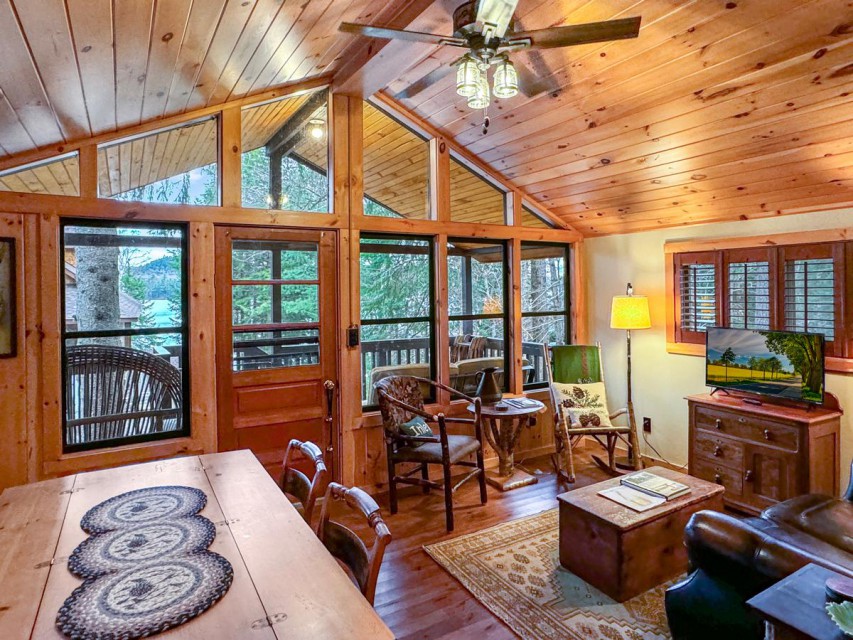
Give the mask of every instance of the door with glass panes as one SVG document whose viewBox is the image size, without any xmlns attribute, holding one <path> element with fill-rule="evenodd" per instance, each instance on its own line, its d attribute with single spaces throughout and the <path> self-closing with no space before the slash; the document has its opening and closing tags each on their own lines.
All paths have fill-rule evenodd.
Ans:
<svg viewBox="0 0 853 640">
<path fill-rule="evenodd" d="M 324 231 L 229 227 L 217 227 L 216 244 L 217 345 L 219 450 L 251 449 L 272 475 L 278 476 L 287 444 L 293 438 L 315 442 L 325 453 L 327 464 L 334 474 L 336 443 L 336 359 L 335 336 L 336 282 L 334 232 Z"/>
</svg>

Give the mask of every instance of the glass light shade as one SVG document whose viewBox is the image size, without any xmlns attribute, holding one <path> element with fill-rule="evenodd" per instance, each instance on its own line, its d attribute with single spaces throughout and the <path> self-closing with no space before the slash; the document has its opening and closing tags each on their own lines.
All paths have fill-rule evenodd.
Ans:
<svg viewBox="0 0 853 640">
<path fill-rule="evenodd" d="M 484 71 L 480 76 L 480 80 L 477 92 L 472 96 L 468 98 L 468 106 L 473 109 L 484 109 L 488 107 L 490 103 L 490 92 L 487 75 Z"/>
<path fill-rule="evenodd" d="M 324 138 L 325 134 L 325 124 L 323 120 L 317 119 L 313 119 L 309 121 L 309 132 L 311 137 L 316 140 L 320 140 Z"/>
<path fill-rule="evenodd" d="M 477 64 L 473 59 L 467 57 L 457 66 L 457 93 L 461 96 L 469 98 L 477 93 L 480 81 L 481 74 Z"/>
<path fill-rule="evenodd" d="M 610 324 L 611 328 L 629 330 L 650 328 L 651 326 L 648 300 L 646 296 L 626 296 L 614 296 L 612 300 L 611 313 L 611 320 Z"/>
<path fill-rule="evenodd" d="M 512 62 L 508 60 L 503 60 L 497 64 L 494 74 L 494 95 L 498 98 L 504 99 L 515 97 L 518 93 L 518 78 L 516 70 Z"/>
</svg>

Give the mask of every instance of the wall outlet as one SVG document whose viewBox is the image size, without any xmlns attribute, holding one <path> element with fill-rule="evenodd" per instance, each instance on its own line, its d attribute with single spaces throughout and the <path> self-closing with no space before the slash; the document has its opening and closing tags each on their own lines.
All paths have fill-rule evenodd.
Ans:
<svg viewBox="0 0 853 640">
<path fill-rule="evenodd" d="M 651 433 L 652 429 L 651 420 L 652 419 L 648 417 L 644 417 L 643 420 L 643 431 L 647 433 Z"/>
</svg>

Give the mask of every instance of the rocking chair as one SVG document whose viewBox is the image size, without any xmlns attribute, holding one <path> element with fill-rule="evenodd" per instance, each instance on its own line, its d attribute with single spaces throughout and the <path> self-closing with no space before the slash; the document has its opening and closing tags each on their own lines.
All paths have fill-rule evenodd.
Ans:
<svg viewBox="0 0 853 640">
<path fill-rule="evenodd" d="M 555 439 L 556 449 L 552 459 L 559 480 L 571 483 L 576 482 L 572 449 L 585 436 L 591 436 L 606 449 L 608 458 L 606 463 L 598 456 L 591 456 L 597 465 L 612 475 L 618 475 L 623 472 L 616 466 L 615 448 L 620 440 L 627 445 L 630 459 L 635 469 L 641 469 L 638 437 L 635 420 L 630 406 L 608 413 L 610 420 L 623 415 L 628 417 L 628 426 L 600 425 L 593 421 L 583 423 L 570 419 L 565 400 L 561 399 L 554 383 L 580 385 L 604 381 L 601 357 L 601 348 L 599 344 L 555 346 L 545 350 L 546 366 L 554 409 Z M 606 409 L 606 398 L 601 395 Z"/>
</svg>

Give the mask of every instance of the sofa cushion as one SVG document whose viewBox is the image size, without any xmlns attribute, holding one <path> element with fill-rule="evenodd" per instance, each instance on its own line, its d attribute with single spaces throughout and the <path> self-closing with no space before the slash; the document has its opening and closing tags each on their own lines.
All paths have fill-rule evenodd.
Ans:
<svg viewBox="0 0 853 640">
<path fill-rule="evenodd" d="M 853 555 L 853 503 L 817 494 L 810 494 L 793 498 L 768 508 L 762 514 L 763 518 L 791 527 Z"/>
</svg>

